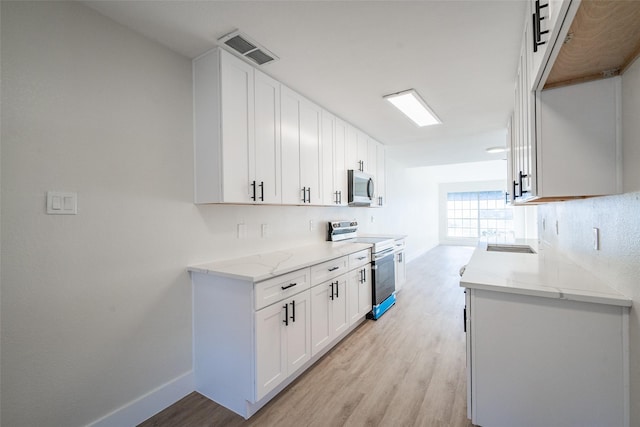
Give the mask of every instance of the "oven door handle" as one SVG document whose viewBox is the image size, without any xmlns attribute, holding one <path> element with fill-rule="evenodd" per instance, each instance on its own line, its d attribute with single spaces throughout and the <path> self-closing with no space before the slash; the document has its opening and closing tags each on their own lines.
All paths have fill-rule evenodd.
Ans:
<svg viewBox="0 0 640 427">
<path fill-rule="evenodd" d="M 373 259 L 374 263 L 383 259 L 390 256 L 393 256 L 395 252 L 393 248 L 390 248 L 379 253 L 373 254 Z"/>
</svg>

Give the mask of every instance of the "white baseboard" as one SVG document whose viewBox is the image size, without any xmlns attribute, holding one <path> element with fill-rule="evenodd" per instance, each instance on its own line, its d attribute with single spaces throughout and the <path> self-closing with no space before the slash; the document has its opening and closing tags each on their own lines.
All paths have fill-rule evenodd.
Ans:
<svg viewBox="0 0 640 427">
<path fill-rule="evenodd" d="M 194 371 L 190 371 L 166 383 L 93 422 L 88 425 L 92 427 L 112 427 L 135 426 L 176 402 L 195 390 L 193 372 Z"/>
</svg>

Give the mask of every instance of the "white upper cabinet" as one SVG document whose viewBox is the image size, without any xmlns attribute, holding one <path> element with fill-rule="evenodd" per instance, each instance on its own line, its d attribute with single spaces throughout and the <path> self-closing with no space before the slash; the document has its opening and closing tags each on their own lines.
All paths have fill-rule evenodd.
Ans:
<svg viewBox="0 0 640 427">
<path fill-rule="evenodd" d="M 606 79 L 541 91 L 539 102 L 540 109 L 538 135 L 537 197 L 595 196 L 620 193 L 622 188 L 620 111 L 621 105 L 621 77 Z"/>
<path fill-rule="evenodd" d="M 254 68 L 224 51 L 214 50 L 194 60 L 193 66 L 194 76 L 194 110 L 195 120 L 194 139 L 195 161 L 195 203 L 219 203 L 224 202 L 247 203 L 251 201 L 249 162 L 249 148 L 254 142 L 253 124 Z"/>
<path fill-rule="evenodd" d="M 256 69 L 254 82 L 255 92 L 255 138 L 254 151 L 249 157 L 254 167 L 250 167 L 250 171 L 255 170 L 254 177 L 250 180 L 256 182 L 256 201 L 272 204 L 281 204 L 281 179 L 280 118 L 280 83 Z"/>
<path fill-rule="evenodd" d="M 345 206 L 347 203 L 347 174 L 345 166 L 345 150 L 346 132 L 347 126 L 345 122 L 339 119 L 327 111 L 322 111 L 322 127 L 321 131 L 322 161 L 321 169 L 322 173 L 322 204 L 328 206 Z"/>
<path fill-rule="evenodd" d="M 282 203 L 287 204 L 320 204 L 321 197 L 320 190 L 320 137 L 321 109 L 295 92 L 282 85 L 281 90 L 281 126 L 282 170 Z"/>
<path fill-rule="evenodd" d="M 335 119 L 335 132 L 333 156 L 333 192 L 337 197 L 337 205 L 344 206 L 348 205 L 347 177 L 346 156 L 346 141 L 348 125 L 343 121 L 337 118 Z"/>
<path fill-rule="evenodd" d="M 195 120 L 194 139 L 195 161 L 195 203 L 281 203 L 280 190 L 280 152 L 279 83 L 255 69 L 250 65 L 224 51 L 216 49 L 194 60 L 194 110 Z"/>
<path fill-rule="evenodd" d="M 385 206 L 387 202 L 386 197 L 386 149 L 383 144 L 378 143 L 376 146 L 376 155 L 377 159 L 376 166 L 376 182 L 375 180 L 376 192 L 375 190 L 377 196 L 375 205 L 379 207 Z"/>
<path fill-rule="evenodd" d="M 601 195 L 621 193 L 621 156 L 620 113 L 621 107 L 620 78 L 616 77 L 552 89 L 541 90 L 562 44 L 555 42 L 564 38 L 579 5 L 563 1 L 554 1 L 550 6 L 542 8 L 533 1 L 533 23 L 528 18 L 525 23 L 522 48 L 517 70 L 514 111 L 509 127 L 510 143 L 509 190 L 515 203 L 533 202 L 538 203 Z M 541 25 L 550 25 L 548 33 L 542 35 L 546 42 L 537 46 L 539 52 L 534 52 L 533 48 L 539 35 L 534 13 L 541 8 L 547 14 L 550 7 L 552 18 L 548 23 L 543 19 Z M 538 56 L 541 52 L 545 52 L 542 61 Z"/>
<path fill-rule="evenodd" d="M 380 172 L 379 155 L 369 145 L 379 145 L 364 134 L 320 107 L 244 61 L 223 50 L 216 48 L 195 59 L 193 64 L 194 124 L 194 200 L 196 204 L 207 203 L 313 205 L 347 206 L 347 169 L 361 170 L 377 176 Z"/>
</svg>

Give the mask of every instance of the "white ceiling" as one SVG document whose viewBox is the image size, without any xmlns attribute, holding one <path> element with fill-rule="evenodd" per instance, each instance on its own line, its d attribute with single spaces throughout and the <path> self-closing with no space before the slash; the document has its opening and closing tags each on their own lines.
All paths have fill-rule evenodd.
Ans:
<svg viewBox="0 0 640 427">
<path fill-rule="evenodd" d="M 489 155 L 484 151 L 487 147 L 505 144 L 506 124 L 512 105 L 516 66 L 525 16 L 525 0 L 474 1 L 200 1 L 85 1 L 89 7 L 189 58 L 193 58 L 215 46 L 217 38 L 237 28 L 279 56 L 279 61 L 263 66 L 262 70 L 349 122 L 387 146 L 389 155 L 409 166 L 419 166 L 499 159 L 505 155 Z M 381 96 L 411 88 L 416 89 L 443 121 L 441 125 L 419 128 L 394 109 Z"/>
</svg>

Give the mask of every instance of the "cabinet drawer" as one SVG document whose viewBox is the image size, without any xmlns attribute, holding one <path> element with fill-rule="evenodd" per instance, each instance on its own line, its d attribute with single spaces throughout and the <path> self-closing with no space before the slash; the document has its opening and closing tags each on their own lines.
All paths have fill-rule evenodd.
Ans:
<svg viewBox="0 0 640 427">
<path fill-rule="evenodd" d="M 368 249 L 366 249 L 349 255 L 349 269 L 354 269 L 367 264 L 371 262 L 371 251 Z"/>
<path fill-rule="evenodd" d="M 337 258 L 311 267 L 311 274 L 312 286 L 314 286 L 348 272 L 348 256 L 343 257 Z"/>
<path fill-rule="evenodd" d="M 310 269 L 306 268 L 259 282 L 255 284 L 255 309 L 257 310 L 272 304 L 306 289 L 310 288 Z"/>
</svg>

